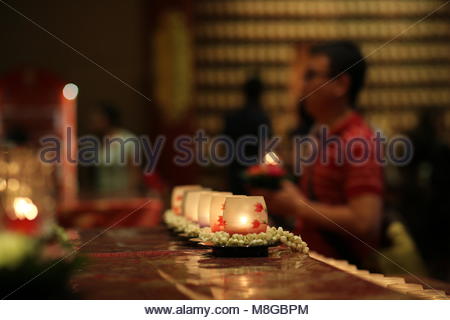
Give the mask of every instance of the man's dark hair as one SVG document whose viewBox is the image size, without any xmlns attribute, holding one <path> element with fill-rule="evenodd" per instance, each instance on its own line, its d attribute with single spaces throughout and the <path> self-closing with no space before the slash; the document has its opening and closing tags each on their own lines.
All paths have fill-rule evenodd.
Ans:
<svg viewBox="0 0 450 320">
<path fill-rule="evenodd" d="M 120 120 L 121 118 L 119 110 L 115 105 L 109 102 L 100 102 L 99 105 L 99 109 L 102 114 L 107 118 L 111 126 L 120 126 Z"/>
<path fill-rule="evenodd" d="M 358 46 L 350 41 L 335 41 L 318 44 L 312 47 L 311 50 L 311 55 L 317 55 L 321 54 L 325 55 L 329 58 L 330 66 L 330 77 L 335 77 L 344 73 L 349 75 L 351 81 L 348 95 L 351 106 L 355 108 L 355 103 L 358 95 L 364 85 L 366 69 L 367 65 L 365 59 L 364 59 Z"/>
</svg>

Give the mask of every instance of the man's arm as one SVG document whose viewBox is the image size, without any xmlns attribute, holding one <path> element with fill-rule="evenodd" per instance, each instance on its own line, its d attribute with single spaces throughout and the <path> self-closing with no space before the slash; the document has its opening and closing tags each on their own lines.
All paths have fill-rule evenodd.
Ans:
<svg viewBox="0 0 450 320">
<path fill-rule="evenodd" d="M 378 231 L 381 223 L 382 204 L 382 200 L 380 196 L 375 194 L 366 193 L 354 197 L 350 199 L 348 205 L 331 205 L 314 202 L 302 199 L 298 200 L 296 215 L 315 224 L 332 231 L 343 233 L 349 232 L 359 237 L 370 238 L 374 237 Z"/>
<path fill-rule="evenodd" d="M 284 215 L 300 217 L 300 218 L 311 222 L 325 229 L 341 233 L 349 232 L 359 237 L 370 238 L 376 235 L 379 229 L 382 215 L 382 198 L 376 193 L 367 192 L 353 195 L 349 199 L 348 204 L 344 205 L 332 205 L 309 201 L 292 182 L 284 181 L 280 190 L 276 192 L 269 192 L 265 190 L 252 190 L 252 194 L 264 196 L 268 205 L 270 213 Z"/>
</svg>

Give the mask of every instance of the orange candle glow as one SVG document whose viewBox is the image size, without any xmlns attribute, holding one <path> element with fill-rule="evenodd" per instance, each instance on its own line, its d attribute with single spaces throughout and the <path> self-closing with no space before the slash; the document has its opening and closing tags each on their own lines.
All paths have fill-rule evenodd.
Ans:
<svg viewBox="0 0 450 320">
<path fill-rule="evenodd" d="M 236 233 L 240 234 L 257 233 L 265 232 L 267 230 L 268 220 L 267 208 L 263 196 L 249 196 L 251 197 L 239 198 L 226 198 L 225 203 L 225 207 L 223 213 L 223 219 L 224 231 L 232 234 Z"/>
</svg>

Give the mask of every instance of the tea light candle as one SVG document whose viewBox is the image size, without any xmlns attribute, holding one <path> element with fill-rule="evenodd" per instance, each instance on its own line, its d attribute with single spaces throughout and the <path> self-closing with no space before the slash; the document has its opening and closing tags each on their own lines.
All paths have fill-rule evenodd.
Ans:
<svg viewBox="0 0 450 320">
<path fill-rule="evenodd" d="M 202 193 L 207 193 L 211 191 L 211 189 L 208 189 L 204 188 L 206 189 L 196 190 L 190 190 L 186 192 L 184 206 L 183 212 L 185 217 L 190 220 L 194 222 L 198 222 L 198 208 L 199 198 Z"/>
<path fill-rule="evenodd" d="M 224 231 L 232 234 L 236 233 L 240 234 L 257 233 L 265 232 L 267 230 L 268 220 L 267 208 L 263 196 L 250 196 L 243 198 L 226 198 L 225 203 L 225 207 L 223 213 L 223 217 Z"/>
<path fill-rule="evenodd" d="M 280 189 L 281 183 L 286 176 L 286 172 L 282 166 L 280 160 L 277 155 L 273 152 L 268 152 L 261 160 L 260 164 L 251 166 L 245 170 L 244 178 L 249 187 L 255 188 L 259 188 L 272 190 L 276 190 Z"/>
<path fill-rule="evenodd" d="M 171 197 L 171 207 L 173 212 L 177 215 L 183 215 L 182 208 L 183 210 L 183 205 L 184 195 L 186 191 L 191 190 L 195 190 L 203 188 L 199 185 L 183 185 L 181 186 L 177 186 L 173 189 Z"/>
<path fill-rule="evenodd" d="M 232 197 L 241 198 L 246 198 L 246 196 L 242 195 L 214 195 L 211 197 L 210 214 L 210 223 L 211 231 L 213 232 L 224 231 L 223 216 L 223 214 L 225 203 L 226 198 Z"/>
<path fill-rule="evenodd" d="M 30 198 L 26 197 L 15 197 L 10 208 L 5 212 L 7 216 L 3 223 L 5 223 L 5 228 L 15 232 L 19 232 L 31 235 L 38 235 L 42 230 L 43 224 L 42 226 L 43 221 L 37 206 Z"/>
<path fill-rule="evenodd" d="M 198 222 L 201 227 L 209 227 L 210 225 L 211 200 L 213 196 L 228 196 L 233 194 L 230 192 L 210 192 L 208 193 L 204 193 L 200 194 L 198 208 Z"/>
</svg>

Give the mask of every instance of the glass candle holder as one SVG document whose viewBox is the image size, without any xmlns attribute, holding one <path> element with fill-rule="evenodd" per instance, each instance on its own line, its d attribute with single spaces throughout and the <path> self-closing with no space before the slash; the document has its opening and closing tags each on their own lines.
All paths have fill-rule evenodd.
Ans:
<svg viewBox="0 0 450 320">
<path fill-rule="evenodd" d="M 180 186 L 177 186 L 173 189 L 171 197 L 171 207 L 173 212 L 177 215 L 183 215 L 182 208 L 183 210 L 183 203 L 185 192 L 189 190 L 194 190 L 201 189 L 203 188 L 199 185 L 184 185 Z"/>
<path fill-rule="evenodd" d="M 210 225 L 211 200 L 213 196 L 229 196 L 233 194 L 230 192 L 210 192 L 208 193 L 204 193 L 200 194 L 198 208 L 198 222 L 201 227 L 209 227 Z"/>
<path fill-rule="evenodd" d="M 183 212 L 185 217 L 193 222 L 198 222 L 198 208 L 199 198 L 202 193 L 206 193 L 211 191 L 211 189 L 202 189 L 200 190 L 190 190 L 186 191 L 185 198 L 184 207 Z"/>
<path fill-rule="evenodd" d="M 268 219 L 267 208 L 263 196 L 250 196 L 245 198 L 226 198 L 225 203 L 225 207 L 223 213 L 223 217 L 224 231 L 233 234 L 237 233 L 240 234 L 259 233 L 267 231 Z"/>
<path fill-rule="evenodd" d="M 55 222 L 56 203 L 55 174 L 55 167 L 41 162 L 40 162 L 37 156 L 37 150 L 21 147 L 0 147 L 0 228 L 5 228 L 11 230 L 39 236 L 50 232 Z"/>
<path fill-rule="evenodd" d="M 226 198 L 232 197 L 239 198 L 247 198 L 243 195 L 215 195 L 211 197 L 210 214 L 210 226 L 212 232 L 224 231 L 224 227 L 223 214 L 225 203 Z"/>
</svg>

